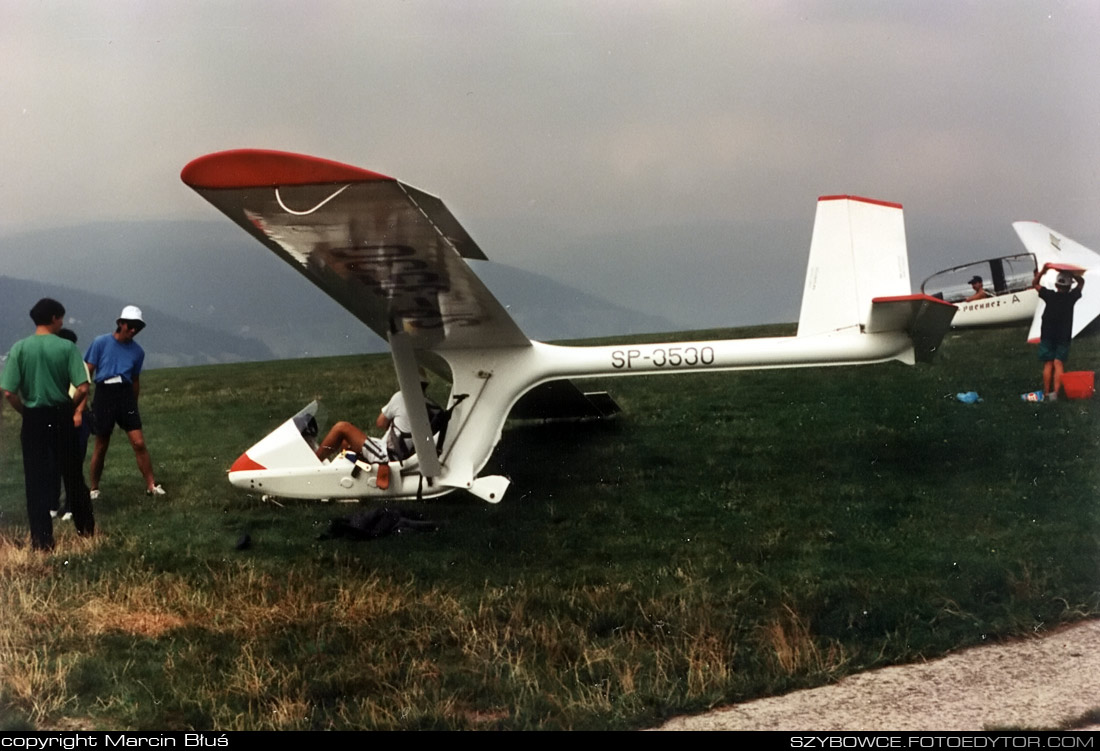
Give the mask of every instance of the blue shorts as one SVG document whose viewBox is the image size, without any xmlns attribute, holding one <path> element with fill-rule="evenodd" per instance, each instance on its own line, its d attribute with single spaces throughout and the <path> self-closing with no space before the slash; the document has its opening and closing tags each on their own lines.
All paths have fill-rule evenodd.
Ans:
<svg viewBox="0 0 1100 751">
<path fill-rule="evenodd" d="M 1039 346 L 1038 357 L 1041 362 L 1048 362 L 1056 360 L 1064 363 L 1068 361 L 1070 346 L 1070 342 L 1057 342 L 1046 340 L 1041 340 Z"/>
</svg>

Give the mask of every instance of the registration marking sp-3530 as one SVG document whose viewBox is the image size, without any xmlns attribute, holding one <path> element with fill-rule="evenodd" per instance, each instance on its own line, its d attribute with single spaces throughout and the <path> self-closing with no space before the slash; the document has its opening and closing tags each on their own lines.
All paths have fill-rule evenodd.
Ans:
<svg viewBox="0 0 1100 751">
<path fill-rule="evenodd" d="M 686 367 L 701 365 L 707 366 L 713 364 L 715 357 L 714 349 L 708 345 L 699 348 L 692 346 L 674 346 L 638 349 L 614 350 L 611 354 L 612 367 L 618 370 L 633 368 L 635 362 L 642 361 L 659 368 L 667 367 L 671 368 Z"/>
</svg>

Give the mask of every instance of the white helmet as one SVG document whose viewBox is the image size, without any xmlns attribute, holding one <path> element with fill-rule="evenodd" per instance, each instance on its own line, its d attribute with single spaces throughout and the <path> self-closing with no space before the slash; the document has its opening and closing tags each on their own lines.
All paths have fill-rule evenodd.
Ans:
<svg viewBox="0 0 1100 751">
<path fill-rule="evenodd" d="M 132 305 L 128 305 L 123 308 L 119 318 L 121 320 L 128 320 L 144 322 L 142 315 L 142 311 L 136 306 Z"/>
</svg>

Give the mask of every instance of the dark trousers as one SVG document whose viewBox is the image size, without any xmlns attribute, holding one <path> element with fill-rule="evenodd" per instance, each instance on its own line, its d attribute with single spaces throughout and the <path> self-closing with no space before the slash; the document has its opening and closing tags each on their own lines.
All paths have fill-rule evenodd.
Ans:
<svg viewBox="0 0 1100 751">
<path fill-rule="evenodd" d="M 51 550 L 54 544 L 52 520 L 49 513 L 57 499 L 63 481 L 76 529 L 81 536 L 94 533 L 94 516 L 88 489 L 83 476 L 83 461 L 79 449 L 78 433 L 72 422 L 72 405 L 58 407 L 24 408 L 21 435 L 28 517 L 33 549 Z"/>
</svg>

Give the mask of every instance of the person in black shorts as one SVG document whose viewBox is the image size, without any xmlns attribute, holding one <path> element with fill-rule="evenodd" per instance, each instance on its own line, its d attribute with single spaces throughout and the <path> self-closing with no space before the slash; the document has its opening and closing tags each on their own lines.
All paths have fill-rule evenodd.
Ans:
<svg viewBox="0 0 1100 751">
<path fill-rule="evenodd" d="M 1061 387 L 1065 364 L 1068 360 L 1073 324 L 1073 308 L 1082 295 L 1084 280 L 1080 273 L 1059 270 L 1054 291 L 1040 285 L 1041 276 L 1052 267 L 1047 263 L 1034 275 L 1033 286 L 1046 305 L 1042 318 L 1039 351 L 1039 358 L 1043 365 L 1043 387 L 1047 400 L 1056 400 Z"/>
<path fill-rule="evenodd" d="M 96 385 L 92 408 L 95 440 L 90 468 L 91 499 L 99 498 L 99 486 L 106 454 L 114 427 L 118 425 L 127 433 L 140 471 L 145 481 L 147 494 L 157 496 L 165 495 L 164 489 L 154 478 L 151 458 L 145 442 L 138 406 L 140 387 L 140 375 L 144 360 L 144 351 L 133 339 L 145 326 L 140 309 L 129 304 L 122 310 L 114 333 L 99 336 L 93 342 L 85 356 L 85 361 Z"/>
</svg>

